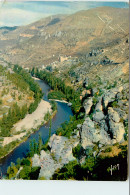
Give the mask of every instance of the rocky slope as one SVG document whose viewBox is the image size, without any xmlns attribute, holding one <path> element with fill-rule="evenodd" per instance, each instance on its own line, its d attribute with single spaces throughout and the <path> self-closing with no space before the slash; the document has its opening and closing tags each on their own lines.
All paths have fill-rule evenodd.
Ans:
<svg viewBox="0 0 130 195">
<path fill-rule="evenodd" d="M 119 155 L 122 150 L 120 149 L 121 145 L 127 145 L 127 142 L 126 142 L 128 134 L 128 100 L 123 100 L 124 94 L 123 87 L 117 88 L 118 87 L 105 91 L 105 94 L 97 97 L 97 102 L 94 106 L 94 111 L 92 112 L 93 101 L 95 97 L 94 96 L 86 98 L 84 101 L 85 121 L 81 124 L 77 125 L 77 128 L 73 131 L 73 135 L 69 138 L 63 136 L 59 136 L 54 134 L 50 139 L 48 145 L 49 150 L 46 151 L 42 150 L 40 155 L 35 154 L 32 160 L 32 167 L 41 167 L 39 175 L 39 178 L 44 179 L 51 179 L 54 174 L 65 165 L 72 161 L 79 160 L 74 156 L 73 149 L 80 144 L 84 151 L 84 154 L 80 152 L 79 158 L 81 164 L 84 164 L 87 157 L 86 152 L 91 149 L 92 153 L 92 156 L 97 158 L 99 156 L 114 157 Z M 109 152 L 109 146 L 111 149 Z M 108 153 L 106 151 L 108 147 Z"/>
<path fill-rule="evenodd" d="M 19 80 L 21 83 L 21 85 L 18 84 L 18 81 L 14 80 L 17 78 L 18 79 L 18 75 L 16 75 L 12 69 L 8 66 L 4 66 L 0 65 L 0 103 L 0 119 L 5 115 L 8 113 L 9 109 L 10 108 L 16 103 L 21 107 L 26 104 L 29 106 L 33 101 L 33 93 L 29 88 L 29 86 L 25 83 L 23 83 L 26 87 L 24 90 L 22 87 L 22 82 L 24 81 L 20 80 Z"/>
</svg>

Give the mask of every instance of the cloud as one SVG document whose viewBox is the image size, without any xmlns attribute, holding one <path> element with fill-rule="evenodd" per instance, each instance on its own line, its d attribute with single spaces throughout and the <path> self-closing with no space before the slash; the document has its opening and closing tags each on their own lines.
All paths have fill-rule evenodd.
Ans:
<svg viewBox="0 0 130 195">
<path fill-rule="evenodd" d="M 8 26 L 12 26 L 17 25 L 15 26 L 25 25 L 40 19 L 40 18 L 45 17 L 48 15 L 46 14 L 36 13 L 29 11 L 19 9 L 15 8 L 10 9 L 4 8 L 0 11 L 0 26 L 4 26 L 2 25 Z"/>
<path fill-rule="evenodd" d="M 115 7 L 123 7 L 123 5 L 127 5 L 124 3 L 124 4 L 120 2 L 115 3 L 101 2 L 89 2 L 79 1 L 73 2 L 63 1 L 57 2 L 59 1 L 30 1 L 26 2 L 22 1 L 24 2 L 9 2 L 3 3 L 5 4 L 0 3 L 0 26 L 16 26 L 25 25 L 36 21 L 40 19 L 51 15 L 62 14 L 71 14 L 81 10 L 85 10 L 96 7 L 101 6 L 109 6 L 111 5 Z"/>
<path fill-rule="evenodd" d="M 63 13 L 67 13 L 67 8 L 61 4 L 57 4 L 56 2 L 8 2 L 4 4 L 0 4 L 0 26 L 16 26 L 25 25 L 31 23 L 40 19 L 48 16 L 57 14 L 57 13 L 61 14 Z M 62 5 L 62 10 L 61 8 Z"/>
</svg>

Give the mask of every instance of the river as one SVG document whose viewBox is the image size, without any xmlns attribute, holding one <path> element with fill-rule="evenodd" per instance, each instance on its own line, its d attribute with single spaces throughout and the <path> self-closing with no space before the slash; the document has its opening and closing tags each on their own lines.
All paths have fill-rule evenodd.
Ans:
<svg viewBox="0 0 130 195">
<path fill-rule="evenodd" d="M 22 158 L 25 157 L 29 150 L 29 146 L 30 140 L 34 139 L 38 141 L 39 132 L 41 136 L 44 143 L 48 139 L 49 133 L 49 123 L 47 123 L 39 128 L 39 130 L 32 134 L 30 136 L 26 141 L 21 144 L 16 148 L 9 154 L 7 156 L 0 160 L 0 171 L 1 171 L 3 175 L 7 173 L 6 172 L 9 165 L 10 167 L 11 162 L 16 163 L 16 161 L 18 158 Z M 57 112 L 53 119 L 52 118 L 51 134 L 53 134 L 55 133 L 57 128 L 60 127 L 63 122 L 68 121 L 73 114 L 70 107 L 65 103 L 59 102 L 57 102 Z M 36 82 L 38 82 L 43 92 L 44 93 L 43 98 L 45 101 L 49 101 L 48 98 L 48 93 L 50 90 L 50 88 L 44 81 L 40 80 L 36 80 Z"/>
</svg>

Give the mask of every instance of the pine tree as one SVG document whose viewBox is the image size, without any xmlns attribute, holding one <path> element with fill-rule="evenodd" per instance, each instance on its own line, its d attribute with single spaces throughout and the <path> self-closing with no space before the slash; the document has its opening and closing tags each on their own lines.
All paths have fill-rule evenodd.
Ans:
<svg viewBox="0 0 130 195">
<path fill-rule="evenodd" d="M 49 139 L 51 136 L 51 130 L 52 124 L 52 120 L 50 118 L 50 122 L 49 133 Z"/>
<path fill-rule="evenodd" d="M 39 155 L 42 148 L 42 146 L 43 144 L 41 135 L 39 133 L 39 137 L 37 150 L 37 151 Z"/>
<path fill-rule="evenodd" d="M 29 152 L 30 150 L 29 155 L 31 157 L 33 157 L 34 153 L 33 141 L 31 140 L 29 144 Z"/>
<path fill-rule="evenodd" d="M 33 142 L 34 154 L 37 154 L 37 144 L 35 139 L 33 139 Z"/>
</svg>

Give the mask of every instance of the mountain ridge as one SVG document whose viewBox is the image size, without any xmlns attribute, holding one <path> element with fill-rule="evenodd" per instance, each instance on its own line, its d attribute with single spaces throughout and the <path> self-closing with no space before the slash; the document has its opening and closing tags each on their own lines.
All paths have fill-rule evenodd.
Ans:
<svg viewBox="0 0 130 195">
<path fill-rule="evenodd" d="M 1 39 L 0 44 L 1 57 L 6 61 L 15 64 L 17 63 L 21 65 L 30 66 L 40 66 L 43 64 L 48 64 L 58 59 L 59 55 L 76 55 L 80 52 L 81 53 L 95 47 L 94 45 L 103 47 L 107 43 L 113 42 L 117 39 L 123 39 L 124 35 L 128 34 L 128 16 L 128 10 L 126 9 L 106 7 L 101 7 L 83 11 L 81 11 L 71 15 L 65 16 L 55 16 L 44 18 L 38 21 L 33 23 L 26 26 L 19 27 L 15 30 L 4 35 L 0 34 Z M 49 27 L 48 24 L 59 17 L 59 21 Z M 120 13 L 120 9 L 122 10 Z"/>
</svg>

